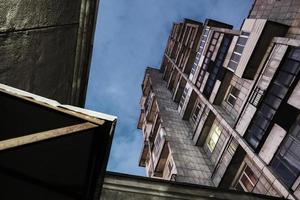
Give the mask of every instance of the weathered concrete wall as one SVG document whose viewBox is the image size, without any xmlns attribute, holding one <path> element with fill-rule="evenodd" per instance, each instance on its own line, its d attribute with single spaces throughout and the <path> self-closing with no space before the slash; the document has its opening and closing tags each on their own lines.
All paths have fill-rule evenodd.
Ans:
<svg viewBox="0 0 300 200">
<path fill-rule="evenodd" d="M 48 26 L 55 26 L 75 23 L 79 23 L 78 22 L 80 11 L 80 0 L 41 0 L 37 1 L 33 0 L 0 0 L 0 29 L 1 33 L 3 32 L 20 30 L 25 29 L 36 28 Z"/>
<path fill-rule="evenodd" d="M 0 82 L 12 86 L 43 96 L 52 98 L 61 102 L 68 102 L 69 98 L 72 81 L 75 49 L 76 45 L 76 35 L 77 27 L 72 27 L 51 28 L 27 31 L 25 32 L 15 32 L 8 34 L 8 38 L 4 35 L 0 35 Z"/>
<path fill-rule="evenodd" d="M 176 181 L 190 183 L 213 186 L 210 178 L 211 174 L 210 167 L 211 163 L 205 153 L 198 146 L 194 146 L 192 140 L 192 128 L 188 121 L 182 120 L 177 111 L 178 105 L 172 100 L 172 96 L 171 92 L 167 89 L 166 84 L 167 84 L 162 78 L 162 74 L 157 70 L 153 68 L 147 68 L 150 75 L 154 94 L 156 95 L 158 105 L 161 118 L 163 120 L 162 125 L 165 129 L 166 133 L 166 139 L 169 143 L 171 154 L 173 158 L 176 168 L 177 172 L 176 177 Z"/>
<path fill-rule="evenodd" d="M 63 103 L 69 103 L 78 104 L 72 95 L 72 88 L 74 72 L 76 67 L 76 52 L 81 51 L 77 44 L 78 38 L 82 37 L 79 30 L 83 22 L 80 18 L 84 19 L 83 14 L 88 15 L 96 11 L 95 7 L 97 0 L 4 0 L 0 0 L 0 83 L 6 84 L 18 88 L 59 101 Z M 87 12 L 81 12 L 81 8 L 89 1 L 94 3 L 90 3 L 90 7 Z M 88 18 L 92 27 L 94 27 L 93 18 Z M 89 68 L 83 65 L 79 67 Z M 90 55 L 83 55 L 86 57 Z"/>
</svg>

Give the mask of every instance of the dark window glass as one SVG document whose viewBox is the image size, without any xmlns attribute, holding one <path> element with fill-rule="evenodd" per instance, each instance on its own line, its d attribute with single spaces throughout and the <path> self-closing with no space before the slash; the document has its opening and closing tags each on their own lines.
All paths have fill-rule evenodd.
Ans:
<svg viewBox="0 0 300 200">
<path fill-rule="evenodd" d="M 239 37 L 238 42 L 237 40 L 237 44 L 244 46 L 246 44 L 247 40 L 247 38 L 243 37 Z"/>
<path fill-rule="evenodd" d="M 217 55 L 216 59 L 212 64 L 210 68 L 212 69 L 209 75 L 208 80 L 206 86 L 205 84 L 204 92 L 203 92 L 206 97 L 209 98 L 213 89 L 213 87 L 216 81 L 219 70 L 223 61 L 225 57 L 225 53 L 221 52 L 224 51 L 226 52 L 229 46 L 230 37 L 229 39 L 228 36 L 224 36 L 223 40 L 222 41 L 221 46 Z"/>
<path fill-rule="evenodd" d="M 279 109 L 277 108 L 279 107 L 282 100 L 281 99 L 276 97 L 272 95 L 270 95 L 266 97 L 265 102 L 270 106 L 275 109 Z"/>
<path fill-rule="evenodd" d="M 284 85 L 289 87 L 291 83 L 293 80 L 294 76 L 292 74 L 282 71 L 278 73 L 276 80 L 276 82 Z"/>
<path fill-rule="evenodd" d="M 242 46 L 236 45 L 235 48 L 235 50 L 233 51 L 237 52 L 241 54 L 243 51 L 244 47 Z"/>
<path fill-rule="evenodd" d="M 269 120 L 265 118 L 265 117 L 261 115 L 257 115 L 255 118 L 255 121 L 256 125 L 259 125 L 257 126 L 264 130 L 266 130 L 267 127 L 269 123 Z"/>
<path fill-rule="evenodd" d="M 259 114 L 269 119 L 271 119 L 274 115 L 276 111 L 272 108 L 266 104 L 264 103 L 263 103 L 260 109 L 258 114 Z"/>
<path fill-rule="evenodd" d="M 237 67 L 237 63 L 233 62 L 234 61 L 229 61 L 228 68 L 233 69 L 231 70 L 236 70 Z"/>
<path fill-rule="evenodd" d="M 298 123 L 293 130 L 292 133 L 293 136 L 300 140 L 300 126 Z"/>
<path fill-rule="evenodd" d="M 280 107 L 282 100 L 286 97 L 289 87 L 294 81 L 300 69 L 299 62 L 285 57 L 282 63 L 277 70 L 279 71 L 273 78 L 262 101 L 249 126 L 245 135 L 246 140 L 254 149 L 258 150 L 259 144 L 266 136 L 270 133 L 266 131 L 270 125 L 270 122 L 275 114 L 277 109 Z M 285 141 L 285 145 L 282 145 L 281 149 L 277 153 L 277 158 L 273 160 L 272 167 L 276 169 L 282 178 L 282 179 L 288 186 L 294 181 L 287 181 L 290 180 L 294 180 L 294 178 L 298 176 L 300 169 L 300 159 L 297 155 L 300 151 L 300 143 L 296 136 L 294 139 L 298 141 L 291 142 L 289 139 Z M 262 134 L 258 135 L 254 127 L 259 127 L 263 130 L 266 130 Z M 284 171 L 287 171 L 285 176 Z M 289 57 L 291 55 L 288 53 Z"/>
<path fill-rule="evenodd" d="M 235 104 L 236 98 L 235 98 L 231 96 L 229 96 L 228 99 L 227 99 L 230 104 L 233 105 Z"/>
<path fill-rule="evenodd" d="M 285 87 L 274 83 L 271 85 L 270 92 L 270 93 L 282 99 L 283 99 L 286 94 L 288 90 L 289 89 Z"/>
<path fill-rule="evenodd" d="M 300 48 L 293 48 L 290 52 L 288 56 L 289 56 L 289 58 L 299 61 L 300 61 Z"/>
<path fill-rule="evenodd" d="M 259 144 L 260 139 L 257 138 L 255 134 L 255 132 L 250 131 L 253 129 L 249 129 L 248 131 L 247 129 L 247 134 L 245 136 L 246 141 L 254 148 L 258 148 L 257 147 Z"/>
<path fill-rule="evenodd" d="M 297 74 L 299 70 L 299 62 L 295 62 L 295 61 L 288 59 L 290 60 L 285 60 L 283 64 L 282 65 L 282 70 L 285 71 L 289 72 L 293 74 Z"/>
<path fill-rule="evenodd" d="M 298 176 L 300 172 L 300 158 L 299 154 L 300 150 L 300 142 L 298 139 L 291 136 L 293 134 L 288 134 L 286 139 L 281 146 L 279 150 L 274 157 L 271 163 L 271 165 L 274 170 L 279 176 L 284 183 L 290 188 Z M 298 131 L 297 135 L 300 135 L 300 132 Z M 297 125 L 294 130 L 296 129 L 297 131 Z"/>
<path fill-rule="evenodd" d="M 238 183 L 235 188 L 240 191 L 245 191 L 241 185 L 242 184 Z"/>
<path fill-rule="evenodd" d="M 241 55 L 233 53 L 231 59 L 232 60 L 238 62 L 240 61 Z"/>
<path fill-rule="evenodd" d="M 231 92 L 230 93 L 235 96 L 237 97 L 239 92 L 239 90 L 235 87 L 232 86 Z"/>
<path fill-rule="evenodd" d="M 245 32 L 243 30 L 241 34 L 245 36 L 249 36 L 251 34 L 249 32 Z"/>
<path fill-rule="evenodd" d="M 231 86 L 230 90 L 227 96 L 227 102 L 231 104 L 233 107 L 235 104 L 236 100 L 239 93 L 239 90 L 233 86 Z"/>
</svg>

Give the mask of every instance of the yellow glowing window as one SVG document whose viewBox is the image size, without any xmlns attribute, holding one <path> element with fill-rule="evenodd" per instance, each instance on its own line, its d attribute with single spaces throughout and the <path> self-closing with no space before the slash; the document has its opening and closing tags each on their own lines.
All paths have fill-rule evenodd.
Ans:
<svg viewBox="0 0 300 200">
<path fill-rule="evenodd" d="M 215 124 L 213 124 L 213 125 L 208 136 L 207 143 L 207 145 L 210 151 L 212 152 L 214 149 L 217 143 L 220 136 L 221 132 L 220 128 Z"/>
</svg>

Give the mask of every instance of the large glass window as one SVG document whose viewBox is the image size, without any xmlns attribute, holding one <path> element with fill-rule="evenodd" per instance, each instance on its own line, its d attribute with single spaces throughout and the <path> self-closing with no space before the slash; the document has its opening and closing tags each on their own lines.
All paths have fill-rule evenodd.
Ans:
<svg viewBox="0 0 300 200">
<path fill-rule="evenodd" d="M 271 166 L 276 173 L 285 184 L 289 187 L 293 186 L 292 185 L 300 174 L 300 154 L 299 156 L 300 148 L 300 126 L 298 123 L 293 129 L 286 137 L 286 138 L 278 151 L 271 162 Z"/>
<path fill-rule="evenodd" d="M 225 35 L 224 35 L 222 43 L 220 48 L 219 49 L 216 59 L 213 64 L 211 72 L 209 76 L 203 92 L 203 93 L 208 99 L 211 94 L 216 81 L 221 67 L 226 55 L 231 39 L 232 38 Z"/>
<path fill-rule="evenodd" d="M 243 170 L 235 186 L 236 189 L 241 191 L 252 192 L 258 180 L 258 179 L 255 175 L 253 171 L 246 165 L 245 165 Z"/>
<path fill-rule="evenodd" d="M 213 150 L 214 150 L 219 139 L 221 133 L 221 129 L 218 127 L 216 123 L 214 123 L 211 129 L 207 139 L 207 145 L 210 151 L 213 152 Z"/>
<path fill-rule="evenodd" d="M 244 48 L 249 36 L 249 33 L 246 32 L 242 32 L 242 33 L 239 37 L 230 60 L 228 66 L 231 70 L 235 71 L 237 67 L 239 62 Z"/>
<path fill-rule="evenodd" d="M 277 73 L 270 84 L 266 93 L 264 96 L 262 101 L 249 126 L 245 135 L 245 138 L 250 145 L 256 150 L 257 150 L 260 144 L 260 141 L 264 140 L 266 134 L 266 131 L 277 110 L 281 104 L 287 93 L 290 86 L 300 70 L 300 61 L 299 63 L 300 57 L 296 58 L 294 54 L 300 50 L 298 49 L 291 49 L 284 60 L 279 68 Z"/>
<path fill-rule="evenodd" d="M 204 48 L 206 41 L 208 37 L 209 32 L 210 30 L 208 26 L 204 31 L 203 36 L 202 34 L 200 45 L 198 51 L 200 54 L 201 54 Z"/>
<path fill-rule="evenodd" d="M 207 52 L 206 53 L 204 61 L 200 70 L 200 72 L 197 78 L 196 85 L 199 89 L 201 85 L 206 71 L 207 71 L 209 65 L 211 61 L 211 56 L 212 56 L 216 46 L 216 41 L 215 43 L 212 41 L 216 40 L 217 42 L 220 36 L 220 33 L 218 32 L 214 32 L 213 36 L 211 41 Z"/>
</svg>

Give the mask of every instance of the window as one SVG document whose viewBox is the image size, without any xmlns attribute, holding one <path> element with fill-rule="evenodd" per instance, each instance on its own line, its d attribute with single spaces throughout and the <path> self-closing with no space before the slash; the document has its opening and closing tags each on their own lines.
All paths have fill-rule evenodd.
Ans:
<svg viewBox="0 0 300 200">
<path fill-rule="evenodd" d="M 287 136 L 287 137 L 276 154 L 271 162 L 271 166 L 275 172 L 280 178 L 288 187 L 292 187 L 293 184 L 299 175 L 300 173 L 300 154 L 299 156 L 300 148 L 300 124 L 297 124 L 293 129 Z"/>
<path fill-rule="evenodd" d="M 237 67 L 239 62 L 244 48 L 250 34 L 246 32 L 242 32 L 242 33 L 239 37 L 235 47 L 228 65 L 228 68 L 234 71 L 235 71 Z"/>
<path fill-rule="evenodd" d="M 199 47 L 198 51 L 200 54 L 200 56 L 203 50 L 208 36 L 210 29 L 207 27 L 204 32 L 201 38 L 200 46 Z"/>
<path fill-rule="evenodd" d="M 211 56 L 212 56 L 215 49 L 216 45 L 217 42 L 214 43 L 213 41 L 218 41 L 220 36 L 220 33 L 218 32 L 214 32 L 213 37 L 213 38 L 210 43 L 209 46 L 207 53 L 206 53 L 204 62 L 201 67 L 200 72 L 197 78 L 196 85 L 199 89 L 201 85 L 204 77 L 205 72 L 206 72 L 211 61 Z"/>
<path fill-rule="evenodd" d="M 201 104 L 199 103 L 194 104 L 196 105 L 194 108 L 194 110 L 192 114 L 191 119 L 194 124 L 196 124 L 199 113 L 201 108 Z"/>
<path fill-rule="evenodd" d="M 207 145 L 210 151 L 213 152 L 213 150 L 214 150 L 217 143 L 219 139 L 221 132 L 220 128 L 214 123 L 212 127 L 208 136 L 207 143 Z"/>
<path fill-rule="evenodd" d="M 252 192 L 253 188 L 254 188 L 256 183 L 257 183 L 258 179 L 255 175 L 253 171 L 246 165 L 243 170 L 235 186 L 236 189 L 241 191 Z"/>
<path fill-rule="evenodd" d="M 239 91 L 236 87 L 232 86 L 231 86 L 230 90 L 227 96 L 226 100 L 230 105 L 234 106 L 235 103 L 239 93 Z"/>
<path fill-rule="evenodd" d="M 229 44 L 231 40 L 231 37 L 227 36 L 228 35 L 221 34 L 224 35 L 223 40 L 220 47 L 216 58 L 211 68 L 212 68 L 212 71 L 209 76 L 203 92 L 203 93 L 208 100 L 213 90 L 213 88 L 218 77 L 223 62 L 225 58 L 225 56 L 229 47 Z"/>
<path fill-rule="evenodd" d="M 300 70 L 300 54 L 298 59 L 298 61 L 294 54 L 298 55 L 298 49 L 293 48 L 290 49 L 282 63 L 279 67 L 278 72 L 274 77 L 267 90 L 265 95 L 263 96 L 260 104 L 246 132 L 245 137 L 246 141 L 257 151 L 260 147 L 260 142 L 266 138 L 268 133 L 266 131 L 269 125 L 278 109 L 285 97 L 288 91 L 290 86 L 299 72 Z"/>
<path fill-rule="evenodd" d="M 187 93 L 188 93 L 188 88 L 185 88 L 182 95 L 179 105 L 182 109 Z"/>
<path fill-rule="evenodd" d="M 191 73 L 192 75 L 195 74 L 196 70 L 197 67 L 201 56 L 203 50 L 209 33 L 209 28 L 206 28 L 201 38 L 200 45 L 197 52 L 193 67 L 192 68 Z"/>
</svg>

